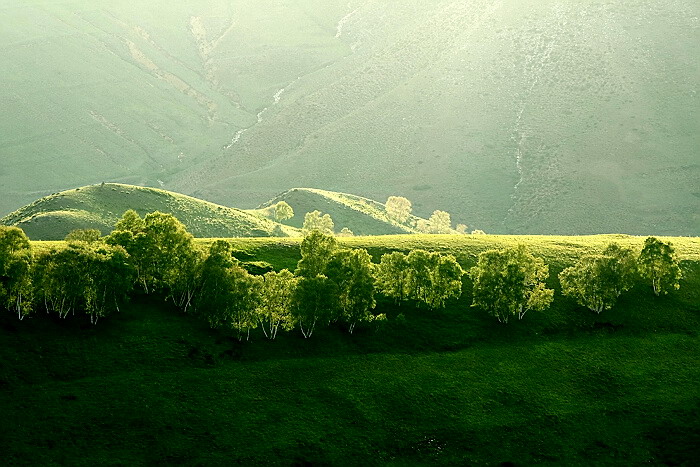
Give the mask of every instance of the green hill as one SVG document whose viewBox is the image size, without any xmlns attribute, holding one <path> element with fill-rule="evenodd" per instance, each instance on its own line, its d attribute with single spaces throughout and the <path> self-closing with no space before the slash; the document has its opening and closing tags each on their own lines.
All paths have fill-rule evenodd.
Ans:
<svg viewBox="0 0 700 467">
<path fill-rule="evenodd" d="M 420 218 L 412 215 L 404 225 L 389 218 L 386 213 L 384 204 L 370 199 L 350 194 L 307 188 L 294 188 L 275 197 L 251 212 L 269 216 L 275 214 L 269 208 L 281 201 L 287 202 L 294 209 L 294 217 L 281 222 L 298 228 L 302 227 L 306 213 L 317 210 L 330 215 L 334 222 L 335 231 L 339 232 L 342 228 L 347 227 L 356 235 L 383 235 L 407 233 L 416 233 L 415 225 Z"/>
<path fill-rule="evenodd" d="M 62 240 L 71 230 L 92 228 L 100 230 L 104 234 L 111 232 L 116 222 L 127 209 L 135 209 L 141 216 L 154 210 L 175 215 L 195 237 L 298 236 L 299 230 L 241 210 L 218 205 L 180 194 L 158 189 L 110 183 L 78 188 L 50 195 L 20 209 L 1 219 L 0 224 L 21 227 L 32 240 Z"/>
<path fill-rule="evenodd" d="M 648 285 L 639 283 L 610 310 L 595 314 L 562 297 L 557 287 L 552 309 L 504 325 L 470 306 L 469 280 L 465 278 L 464 297 L 436 312 L 379 301 L 379 309 L 390 317 L 384 328 L 360 328 L 352 336 L 337 326 L 322 328 L 307 341 L 294 331 L 268 343 L 257 329 L 249 342 L 238 342 L 227 330 L 214 330 L 194 316 L 181 314 L 157 297 L 141 298 L 94 326 L 81 316 L 58 319 L 42 314 L 18 322 L 14 313 L 0 313 L 0 448 L 8 465 L 232 465 L 694 465 L 700 454 L 700 401 L 696 387 L 700 376 L 700 241 L 696 238 L 667 238 L 677 247 L 685 275 L 680 290 L 657 298 Z M 423 248 L 454 253 L 467 268 L 483 249 L 521 242 L 546 259 L 553 275 L 583 254 L 614 240 L 638 248 L 644 239 L 625 236 L 564 237 L 458 236 L 405 236 L 340 238 L 342 245 L 369 247 L 375 257 L 391 249 Z M 234 246 L 280 268 L 298 260 L 298 238 L 252 238 L 234 240 Z"/>
<path fill-rule="evenodd" d="M 223 204 L 251 208 L 286 188 L 312 186 L 384 200 L 390 195 L 409 197 L 417 214 L 426 218 L 435 207 L 451 212 L 456 221 L 497 233 L 604 233 L 699 235 L 698 95 L 697 0 L 508 1 L 432 2 L 319 0 L 232 2 L 226 0 L 125 2 L 101 0 L 28 0 L 0 3 L 0 68 L 4 73 L 0 120 L 0 187 L 0 215 L 51 192 L 106 181 L 161 187 Z"/>
</svg>

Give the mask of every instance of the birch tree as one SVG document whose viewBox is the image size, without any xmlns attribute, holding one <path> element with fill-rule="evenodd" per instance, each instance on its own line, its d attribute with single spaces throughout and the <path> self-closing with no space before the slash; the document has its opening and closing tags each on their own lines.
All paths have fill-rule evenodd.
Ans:
<svg viewBox="0 0 700 467">
<path fill-rule="evenodd" d="M 327 235 L 334 235 L 334 224 L 330 214 L 322 214 L 321 211 L 316 210 L 311 212 L 306 213 L 302 228 L 302 232 L 305 236 L 311 233 L 312 231 L 317 230 Z"/>
<path fill-rule="evenodd" d="M 410 292 L 410 281 L 409 283 L 410 272 L 409 263 L 406 255 L 400 252 L 393 252 L 382 255 L 380 262 L 375 271 L 377 289 L 385 296 L 392 299 L 399 304 L 409 298 Z"/>
<path fill-rule="evenodd" d="M 284 330 L 289 330 L 293 329 L 292 311 L 294 291 L 298 280 L 289 270 L 285 269 L 278 273 L 273 271 L 266 273 L 263 277 L 262 291 L 257 312 L 257 317 L 261 328 L 266 338 L 274 341 L 280 328 Z"/>
<path fill-rule="evenodd" d="M 497 250 L 488 250 L 480 254 L 477 265 L 470 269 L 469 274 L 473 281 L 473 302 L 472 306 L 481 308 L 497 318 L 499 322 L 507 323 L 511 316 L 517 316 L 521 320 L 528 310 L 541 311 L 549 307 L 553 299 L 553 290 L 546 288 L 544 282 L 549 275 L 548 268 L 541 259 L 533 256 L 524 246 L 520 246 Z"/>
<path fill-rule="evenodd" d="M 639 256 L 638 262 L 640 272 L 643 278 L 651 282 L 655 295 L 666 294 L 671 290 L 676 290 L 680 288 L 680 281 L 682 274 L 677 256 L 671 242 L 665 243 L 654 237 L 648 237 L 645 241 L 644 246 Z"/>
<path fill-rule="evenodd" d="M 385 204 L 385 209 L 389 218 L 400 223 L 405 223 L 410 216 L 412 209 L 412 204 L 407 198 L 395 196 L 389 196 Z"/>
<path fill-rule="evenodd" d="M 303 239 L 301 245 L 301 258 L 297 265 L 295 275 L 311 278 L 324 273 L 326 266 L 337 249 L 337 240 L 331 235 L 326 234 L 319 230 L 312 230 Z"/>
<path fill-rule="evenodd" d="M 348 325 L 349 332 L 352 334 L 358 322 L 368 322 L 372 320 L 371 310 L 377 305 L 374 296 L 375 290 L 374 265 L 371 261 L 371 257 L 365 249 L 353 249 L 337 251 L 327 266 L 326 271 L 328 278 L 337 284 L 338 291 L 338 303 L 340 310 L 340 316 Z"/>
<path fill-rule="evenodd" d="M 298 282 L 294 290 L 293 298 L 292 317 L 293 321 L 300 329 L 304 338 L 310 338 L 318 325 L 328 325 L 330 321 L 336 314 L 338 306 L 338 288 L 336 284 L 324 275 L 317 275 L 313 277 L 301 277 Z"/>
<path fill-rule="evenodd" d="M 31 271 L 33 263 L 33 257 L 30 243 L 28 238 L 22 230 L 16 227 L 0 226 L 0 306 L 17 313 L 19 319 L 22 319 L 32 311 L 32 299 L 33 291 Z"/>
<path fill-rule="evenodd" d="M 585 306 L 597 313 L 610 309 L 614 306 L 620 294 L 627 288 L 624 282 L 624 277 L 619 270 L 619 263 L 615 257 L 608 255 L 586 255 L 579 260 L 577 264 L 562 271 L 559 275 L 563 295 L 574 298 L 578 304 Z"/>
</svg>

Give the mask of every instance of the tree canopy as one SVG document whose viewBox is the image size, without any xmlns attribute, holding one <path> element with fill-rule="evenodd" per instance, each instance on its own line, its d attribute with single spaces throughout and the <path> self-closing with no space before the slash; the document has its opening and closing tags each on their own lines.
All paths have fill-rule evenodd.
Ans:
<svg viewBox="0 0 700 467">
<path fill-rule="evenodd" d="M 389 196 L 385 204 L 385 209 L 389 218 L 401 223 L 405 223 L 410 216 L 412 209 L 412 205 L 408 198 L 396 196 Z"/>
<path fill-rule="evenodd" d="M 329 214 L 322 214 L 321 211 L 316 210 L 306 214 L 302 228 L 302 234 L 307 235 L 313 231 L 317 230 L 327 235 L 334 235 L 334 223 Z"/>
<path fill-rule="evenodd" d="M 279 202 L 275 204 L 275 208 L 274 212 L 275 220 L 282 221 L 290 219 L 294 216 L 294 212 L 291 206 L 287 202 L 283 201 L 279 201 Z"/>
<path fill-rule="evenodd" d="M 338 302 L 342 319 L 348 324 L 351 334 L 357 323 L 371 320 L 370 310 L 374 309 L 376 302 L 374 297 L 375 289 L 374 265 L 368 252 L 362 249 L 339 250 L 333 255 L 326 268 L 326 273 L 329 279 L 337 285 L 339 297 Z"/>
<path fill-rule="evenodd" d="M 674 248 L 670 242 L 664 242 L 654 237 L 649 237 L 644 241 L 644 246 L 638 258 L 639 270 L 643 278 L 651 282 L 653 290 L 656 295 L 665 294 L 680 287 L 680 281 L 682 274 Z"/>
<path fill-rule="evenodd" d="M 472 306 L 482 308 L 495 317 L 502 323 L 507 323 L 510 317 L 516 315 L 521 319 L 528 310 L 542 311 L 548 307 L 553 299 L 553 290 L 546 288 L 544 282 L 549 275 L 548 268 L 541 259 L 533 256 L 523 244 L 516 247 L 497 250 L 488 250 L 480 254 L 477 265 L 470 269 L 469 273 L 474 283 L 473 288 L 473 302 Z"/>
</svg>

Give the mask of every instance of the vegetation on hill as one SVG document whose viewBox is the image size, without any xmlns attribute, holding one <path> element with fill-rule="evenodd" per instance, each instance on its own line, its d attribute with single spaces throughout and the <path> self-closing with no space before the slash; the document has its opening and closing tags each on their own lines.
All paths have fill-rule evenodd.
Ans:
<svg viewBox="0 0 700 467">
<path fill-rule="evenodd" d="M 466 275 L 461 299 L 431 311 L 394 303 L 395 297 L 377 296 L 377 309 L 388 316 L 382 327 L 361 326 L 351 335 L 344 324 L 316 329 L 312 339 L 301 339 L 301 333 L 282 333 L 270 343 L 262 329 L 240 344 L 236 330 L 215 330 L 191 313 L 181 314 L 160 296 L 138 296 L 96 327 L 79 314 L 64 320 L 41 314 L 19 322 L 11 313 L 0 313 L 0 404 L 4 409 L 0 427 L 0 446 L 9 464 L 52 464 L 90 465 L 107 463 L 302 464 L 409 464 L 453 465 L 513 463 L 596 464 L 692 464 L 698 455 L 698 333 L 700 322 L 700 242 L 689 238 L 658 239 L 674 244 L 683 274 L 679 289 L 657 297 L 650 281 L 638 280 L 611 310 L 597 315 L 562 296 L 555 276 L 584 254 L 601 250 L 612 240 L 641 252 L 644 238 L 616 236 L 576 237 L 533 237 L 410 235 L 329 239 L 343 248 L 367 248 L 375 263 L 394 250 L 405 253 L 418 248 L 455 255 L 465 269 L 477 264 L 478 253 L 522 243 L 550 267 L 547 283 L 556 295 L 550 309 L 504 326 L 482 309 L 469 307 L 474 298 Z M 328 256 L 309 245 L 300 251 L 301 239 L 195 240 L 200 248 L 219 245 L 273 265 L 276 270 L 293 267 L 303 258 L 301 269 L 311 274 L 327 267 L 317 260 Z M 263 317 L 268 336 L 291 297 L 280 295 L 276 314 Z M 61 242 L 31 242 L 37 253 L 69 246 Z M 26 242 L 5 241 L 15 258 Z M 346 277 L 341 263 L 326 270 Z M 289 283 L 288 276 L 271 282 Z"/>
<path fill-rule="evenodd" d="M 420 219 L 414 216 L 407 217 L 401 222 L 395 220 L 388 214 L 384 205 L 376 201 L 355 195 L 311 188 L 294 188 L 280 194 L 258 207 L 255 212 L 268 212 L 280 202 L 287 202 L 294 210 L 294 216 L 282 222 L 301 229 L 304 223 L 306 213 L 320 211 L 329 215 L 338 231 L 345 227 L 349 229 L 356 235 L 384 235 L 417 232 L 412 226 Z"/>
<path fill-rule="evenodd" d="M 386 235 L 408 233 L 435 233 L 446 234 L 459 232 L 453 228 L 450 214 L 444 211 L 435 210 L 429 219 L 424 219 L 411 214 L 412 209 L 410 201 L 404 197 L 390 196 L 386 204 L 356 195 L 310 188 L 295 188 L 278 195 L 250 212 L 260 214 L 272 219 L 276 218 L 277 206 L 283 203 L 293 207 L 293 215 L 280 221 L 298 228 L 304 228 L 308 213 L 319 212 L 313 216 L 329 215 L 336 231 L 340 232 L 344 229 L 355 235 Z M 465 225 L 461 233 L 467 233 Z"/>
<path fill-rule="evenodd" d="M 237 237 L 294 236 L 300 234 L 297 229 L 248 212 L 219 205 L 165 190 L 112 183 L 102 183 L 53 194 L 38 200 L 0 219 L 0 225 L 18 226 L 23 229 L 32 240 L 61 240 L 74 229 L 97 229 L 103 234 L 108 234 L 125 211 L 132 209 L 141 215 L 156 211 L 172 214 L 182 221 L 188 230 L 196 237 Z"/>
</svg>

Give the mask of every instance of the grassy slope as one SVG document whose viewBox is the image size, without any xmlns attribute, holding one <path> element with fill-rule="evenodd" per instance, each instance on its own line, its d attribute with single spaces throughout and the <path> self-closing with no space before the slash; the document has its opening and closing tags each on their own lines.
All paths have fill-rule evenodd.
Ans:
<svg viewBox="0 0 700 467">
<path fill-rule="evenodd" d="M 0 119 L 0 187 L 0 215 L 48 193 L 105 180 L 159 186 L 229 205 L 251 207 L 285 189 L 307 185 L 380 199 L 399 194 L 412 200 L 419 215 L 426 216 L 437 207 L 451 212 L 455 220 L 493 232 L 588 233 L 603 232 L 699 234 L 698 165 L 696 23 L 698 12 L 696 0 L 581 1 L 429 2 L 316 0 L 110 2 L 106 0 L 30 0 L 0 4 L 0 67 L 5 73 Z"/>
<path fill-rule="evenodd" d="M 196 237 L 294 235 L 298 234 L 296 229 L 281 225 L 268 219 L 237 209 L 218 205 L 180 194 L 158 189 L 140 187 L 129 185 L 109 183 L 89 186 L 54 194 L 36 201 L 1 219 L 0 223 L 7 225 L 15 225 L 23 228 L 29 237 L 36 240 L 59 240 L 65 238 L 66 234 L 75 228 L 97 228 L 104 234 L 109 233 L 123 213 L 129 209 L 134 209 L 141 215 L 155 211 L 174 214 Z"/>
<path fill-rule="evenodd" d="M 453 465 L 458 464 L 539 463 L 565 465 L 666 463 L 691 465 L 700 453 L 700 399 L 696 390 L 700 374 L 700 242 L 696 239 L 674 238 L 687 270 L 681 291 L 658 299 L 641 283 L 612 310 L 597 316 L 558 296 L 552 310 L 503 326 L 469 306 L 469 294 L 439 313 L 381 304 L 391 319 L 403 311 L 407 321 L 392 320 L 383 330 L 362 329 L 351 336 L 335 328 L 321 331 L 306 342 L 296 332 L 269 343 L 256 333 L 250 343 L 240 344 L 223 331 L 212 331 L 192 317 L 180 315 L 162 302 L 142 299 L 95 327 L 76 318 L 55 323 L 43 316 L 18 322 L 9 313 L 0 317 L 0 404 L 4 409 L 0 430 L 0 447 L 9 463 L 82 465 L 152 463 L 256 464 Z M 451 249 L 466 261 L 490 245 L 524 241 L 547 258 L 561 258 L 551 268 L 564 268 L 579 251 L 604 244 L 610 237 L 573 238 L 447 237 L 344 238 L 346 244 L 371 246 L 378 255 L 388 246 Z M 282 268 L 295 261 L 298 252 L 292 239 L 239 239 L 235 244 Z M 640 239 L 632 238 L 619 241 L 638 245 Z"/>
<path fill-rule="evenodd" d="M 356 235 L 382 235 L 408 233 L 414 233 L 415 229 L 407 225 L 403 225 L 389 219 L 382 203 L 366 198 L 350 194 L 309 188 L 294 188 L 275 197 L 252 212 L 265 213 L 267 208 L 281 201 L 287 202 L 294 210 L 294 217 L 282 222 L 298 228 L 302 227 L 305 214 L 314 210 L 318 210 L 330 215 L 334 222 L 336 232 L 347 226 Z M 412 216 L 408 223 L 415 223 L 419 218 Z"/>
</svg>

